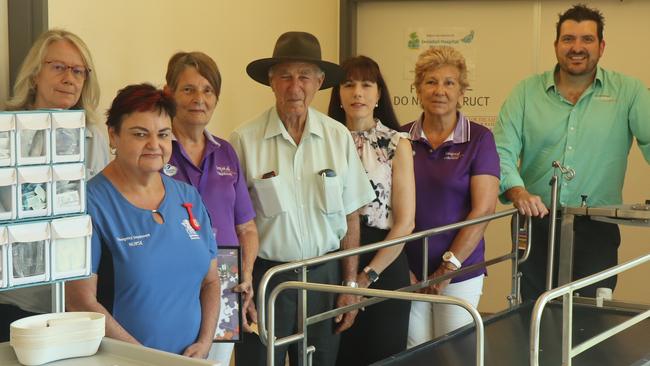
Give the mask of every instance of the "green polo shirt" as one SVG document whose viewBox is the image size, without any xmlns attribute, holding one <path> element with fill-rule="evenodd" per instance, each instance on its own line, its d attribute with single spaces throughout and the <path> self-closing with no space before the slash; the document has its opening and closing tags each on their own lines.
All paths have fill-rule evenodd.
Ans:
<svg viewBox="0 0 650 366">
<path fill-rule="evenodd" d="M 588 195 L 588 205 L 593 206 L 617 204 L 622 203 L 622 191 L 629 150 L 634 136 L 646 160 L 650 163 L 650 94 L 641 81 L 615 72 L 605 70 L 599 67 L 594 81 L 574 106 L 560 95 L 554 81 L 554 70 L 533 76 L 519 83 L 502 106 L 494 133 L 501 164 L 501 193 L 515 186 L 523 186 L 531 193 L 541 196 L 546 205 L 550 206 L 550 181 L 552 174 L 552 162 L 557 159 L 565 166 L 574 169 L 576 173 L 574 180 L 560 179 L 560 190 L 559 201 L 561 206 L 579 206 L 582 194 Z M 507 202 L 502 194 L 502 202 Z"/>
<path fill-rule="evenodd" d="M 232 133 L 230 141 L 238 155 L 257 215 L 255 219 L 260 237 L 259 257 L 270 260 L 285 262 L 311 258 L 339 249 L 341 240 L 347 232 L 346 216 L 373 200 L 375 196 L 358 156 L 350 133 L 342 124 L 313 109 L 308 109 L 308 117 L 300 143 L 296 145 L 273 107 Z M 332 170 L 328 175 L 318 173 L 326 169 Z"/>
</svg>

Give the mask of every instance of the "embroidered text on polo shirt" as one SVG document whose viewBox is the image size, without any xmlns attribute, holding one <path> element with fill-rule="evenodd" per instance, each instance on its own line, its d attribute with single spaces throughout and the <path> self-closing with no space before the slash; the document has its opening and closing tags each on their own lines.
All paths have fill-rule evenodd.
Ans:
<svg viewBox="0 0 650 366">
<path fill-rule="evenodd" d="M 119 237 L 116 238 L 118 242 L 123 243 L 123 242 L 127 242 L 126 244 L 130 247 L 143 246 L 144 244 L 144 240 L 150 237 L 151 236 L 148 232 L 147 234 L 137 235 L 133 235 L 121 238 Z"/>
<path fill-rule="evenodd" d="M 461 152 L 451 152 L 447 151 L 444 156 L 443 159 L 444 160 L 457 160 L 461 158 L 462 154 Z"/>
<path fill-rule="evenodd" d="M 234 174 L 234 173 L 230 167 L 231 166 L 216 166 L 216 171 L 219 176 L 233 176 Z"/>
</svg>

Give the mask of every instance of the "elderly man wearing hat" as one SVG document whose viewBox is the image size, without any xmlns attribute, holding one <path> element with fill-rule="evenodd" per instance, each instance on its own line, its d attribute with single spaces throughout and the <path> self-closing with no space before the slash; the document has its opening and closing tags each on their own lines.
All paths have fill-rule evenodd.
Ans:
<svg viewBox="0 0 650 366">
<path fill-rule="evenodd" d="M 275 105 L 235 131 L 230 139 L 239 157 L 257 215 L 255 220 L 260 234 L 260 247 L 253 273 L 253 286 L 257 287 L 262 276 L 268 269 L 278 264 L 320 256 L 335 251 L 359 246 L 359 221 L 357 209 L 374 199 L 375 195 L 358 157 L 350 134 L 344 125 L 309 107 L 317 91 L 337 85 L 342 74 L 338 65 L 322 60 L 319 41 L 313 35 L 303 32 L 287 32 L 278 38 L 272 57 L 253 61 L 247 67 L 247 74 L 256 81 L 271 87 L 276 99 Z M 350 312 L 336 319 L 337 326 L 328 320 L 308 327 L 308 344 L 315 346 L 313 365 L 334 365 L 338 349 L 338 333 L 352 326 L 356 312 Z M 346 285 L 356 287 L 357 257 L 350 257 L 340 262 L 332 261 L 309 269 L 308 282 Z M 276 336 L 280 337 L 295 333 L 297 329 L 298 292 L 285 291 L 277 299 Z M 249 365 L 266 365 L 266 350 L 255 334 L 246 334 L 237 352 L 238 363 Z M 308 295 L 308 313 L 313 314 L 332 309 L 335 302 L 335 295 L 313 292 Z M 300 364 L 301 350 L 298 344 L 276 348 L 275 365 L 283 365 L 288 349 L 291 366 Z M 268 291 L 281 282 L 299 279 L 299 274 L 292 272 L 276 276 L 269 285 Z M 336 300 L 338 306 L 352 303 L 358 300 L 352 295 L 339 295 Z"/>
</svg>

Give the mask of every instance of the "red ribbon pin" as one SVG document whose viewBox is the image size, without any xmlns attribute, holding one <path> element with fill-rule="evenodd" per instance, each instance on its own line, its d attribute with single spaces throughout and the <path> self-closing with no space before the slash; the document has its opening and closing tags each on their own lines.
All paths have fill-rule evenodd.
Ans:
<svg viewBox="0 0 650 366">
<path fill-rule="evenodd" d="M 193 229 L 198 231 L 200 230 L 200 226 L 198 222 L 195 218 L 192 212 L 192 207 L 194 206 L 190 203 L 183 203 L 182 206 L 187 210 L 189 218 L 189 222 L 191 226 Z"/>
</svg>

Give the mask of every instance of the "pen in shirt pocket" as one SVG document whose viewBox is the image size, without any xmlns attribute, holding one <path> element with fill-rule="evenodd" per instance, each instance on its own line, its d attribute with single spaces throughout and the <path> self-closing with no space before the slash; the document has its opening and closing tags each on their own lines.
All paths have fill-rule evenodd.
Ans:
<svg viewBox="0 0 650 366">
<path fill-rule="evenodd" d="M 277 176 L 277 173 L 275 171 L 271 170 L 272 171 L 267 172 L 262 175 L 262 179 L 268 179 Z"/>
<path fill-rule="evenodd" d="M 319 175 L 323 177 L 336 177 L 336 173 L 334 170 L 327 168 L 319 171 L 318 174 Z"/>
</svg>

